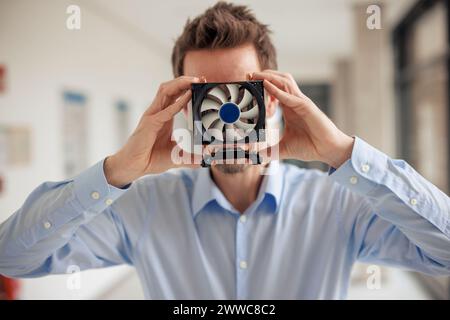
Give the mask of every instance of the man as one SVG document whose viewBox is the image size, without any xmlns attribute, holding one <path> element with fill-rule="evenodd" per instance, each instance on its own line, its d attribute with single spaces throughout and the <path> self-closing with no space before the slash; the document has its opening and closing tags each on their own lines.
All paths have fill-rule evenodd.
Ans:
<svg viewBox="0 0 450 320">
<path fill-rule="evenodd" d="M 41 184 L 27 199 L 22 207 L 0 226 L 0 273 L 15 277 L 32 277 L 65 272 L 70 265 L 77 265 L 82 269 L 105 267 L 125 263 L 135 266 L 141 280 L 147 298 L 216 299 L 345 298 L 352 266 L 356 260 L 402 267 L 430 274 L 450 274 L 450 199 L 402 161 L 391 159 L 362 140 L 344 135 L 299 89 L 291 75 L 276 71 L 276 56 L 267 27 L 259 22 L 246 7 L 221 2 L 187 24 L 175 45 L 172 57 L 175 79 L 163 84 L 132 135 L 122 149 L 69 181 Z M 207 80 L 211 82 L 241 81 L 250 78 L 263 80 L 268 96 L 267 113 L 270 117 L 278 104 L 282 109 L 286 127 L 279 145 L 280 158 L 323 161 L 332 168 L 328 174 L 281 164 L 277 174 L 262 176 L 258 165 L 215 165 L 210 169 L 188 169 L 166 172 L 173 165 L 170 156 L 175 143 L 171 139 L 173 116 L 188 105 L 191 83 Z"/>
</svg>

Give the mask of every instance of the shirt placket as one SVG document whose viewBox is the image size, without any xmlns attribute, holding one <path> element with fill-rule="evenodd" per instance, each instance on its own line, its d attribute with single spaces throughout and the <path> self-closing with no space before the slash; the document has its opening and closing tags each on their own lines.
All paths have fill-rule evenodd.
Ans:
<svg viewBox="0 0 450 320">
<path fill-rule="evenodd" d="M 236 291 L 237 289 L 236 295 L 237 299 L 246 299 L 248 296 L 248 275 L 249 265 L 247 248 L 248 248 L 247 241 L 248 243 L 248 214 L 243 214 L 238 217 L 236 223 L 236 259 L 235 263 L 236 271 Z"/>
</svg>

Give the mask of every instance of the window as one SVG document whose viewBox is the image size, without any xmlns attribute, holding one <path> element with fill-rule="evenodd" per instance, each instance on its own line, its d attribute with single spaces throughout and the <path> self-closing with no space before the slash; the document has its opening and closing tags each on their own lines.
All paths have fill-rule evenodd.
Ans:
<svg viewBox="0 0 450 320">
<path fill-rule="evenodd" d="M 450 127 L 450 98 L 449 73 L 450 69 L 449 42 L 450 37 L 449 10 L 449 0 L 419 0 L 394 31 L 393 36 L 395 55 L 396 77 L 396 88 L 398 111 L 397 116 L 399 128 L 399 145 L 401 149 L 401 156 L 414 166 L 422 175 L 446 192 L 450 193 L 450 150 L 449 143 Z M 417 276 L 436 298 L 446 299 L 450 298 L 450 281 L 448 277 L 435 278 L 421 275 Z"/>
<path fill-rule="evenodd" d="M 394 32 L 394 45 L 396 52 L 396 84 L 398 103 L 399 144 L 402 157 L 410 163 L 425 177 L 447 193 L 450 191 L 449 126 L 449 84 L 448 25 L 449 27 L 447 1 L 441 0 L 428 1 L 419 1 Z"/>
</svg>

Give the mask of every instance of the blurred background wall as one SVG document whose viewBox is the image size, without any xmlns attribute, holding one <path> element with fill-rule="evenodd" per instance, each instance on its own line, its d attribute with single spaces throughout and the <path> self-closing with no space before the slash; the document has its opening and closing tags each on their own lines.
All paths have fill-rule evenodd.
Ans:
<svg viewBox="0 0 450 320">
<path fill-rule="evenodd" d="M 0 0 L 0 177 L 3 182 L 0 188 L 0 223 L 17 210 L 31 191 L 43 181 L 65 179 L 81 168 L 71 167 L 67 154 L 84 155 L 82 168 L 91 165 L 115 151 L 137 123 L 140 115 L 149 104 L 160 82 L 171 79 L 170 54 L 174 39 L 181 31 L 186 19 L 202 12 L 215 1 L 195 0 L 188 1 L 100 0 Z M 393 157 L 406 157 L 423 174 L 448 193 L 448 93 L 447 68 L 448 24 L 447 1 L 399 0 L 372 1 L 344 0 L 299 0 L 283 1 L 235 1 L 250 5 L 260 20 L 271 25 L 274 41 L 279 53 L 279 69 L 293 74 L 301 87 L 346 133 L 358 135 Z M 106 269 L 82 272 L 80 289 L 69 289 L 70 275 L 21 280 L 20 299 L 82 299 L 143 298 L 139 283 L 132 268 L 123 266 Z M 419 299 L 448 298 L 448 279 L 432 279 L 401 270 L 381 269 L 382 285 L 380 290 L 372 290 L 367 287 L 368 266 L 356 265 L 349 298 Z M 77 4 L 81 10 L 81 30 L 69 30 L 66 26 L 67 6 Z M 367 8 L 374 3 L 381 8 L 381 29 L 371 30 L 367 27 Z M 302 166 L 325 168 L 317 163 L 296 163 Z M 417 6 L 423 13 L 409 18 Z M 416 97 L 413 104 L 408 98 Z"/>
</svg>

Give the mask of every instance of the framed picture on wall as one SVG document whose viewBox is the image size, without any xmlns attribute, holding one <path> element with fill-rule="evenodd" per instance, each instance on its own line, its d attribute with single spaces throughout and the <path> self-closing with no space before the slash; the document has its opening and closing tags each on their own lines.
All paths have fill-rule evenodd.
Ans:
<svg viewBox="0 0 450 320">
<path fill-rule="evenodd" d="M 7 76 L 6 66 L 2 64 L 0 64 L 0 94 L 4 94 L 6 91 L 6 74 Z"/>
<path fill-rule="evenodd" d="M 0 170 L 4 170 L 8 167 L 29 165 L 31 160 L 31 128 L 26 125 L 0 125 Z"/>
<path fill-rule="evenodd" d="M 83 170 L 88 166 L 88 147 L 87 116 L 87 99 L 85 95 L 79 92 L 67 90 L 63 92 L 63 152 L 64 172 L 66 177 L 71 177 L 77 174 Z"/>
<path fill-rule="evenodd" d="M 122 99 L 117 99 L 114 104 L 114 109 L 116 124 L 116 128 L 117 148 L 120 148 L 127 140 L 130 133 L 130 108 L 129 104 L 126 100 Z"/>
</svg>

